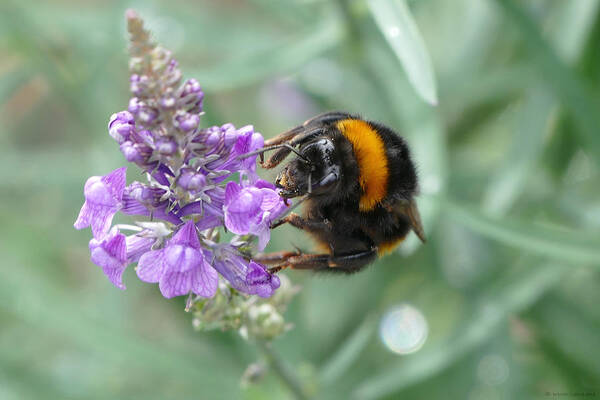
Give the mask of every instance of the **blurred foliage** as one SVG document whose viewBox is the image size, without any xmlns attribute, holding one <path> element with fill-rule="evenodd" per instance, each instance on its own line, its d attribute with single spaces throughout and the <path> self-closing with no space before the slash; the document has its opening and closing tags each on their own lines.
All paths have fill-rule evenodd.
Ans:
<svg viewBox="0 0 600 400">
<path fill-rule="evenodd" d="M 0 252 L 0 399 L 161 399 L 166 398 L 255 399 L 288 399 L 292 394 L 271 374 L 257 384 L 242 387 L 239 382 L 246 367 L 260 355 L 233 333 L 194 333 L 182 299 L 164 300 L 155 286 L 138 283 L 132 268 L 126 272 L 127 292 L 118 292 L 88 260 L 88 234 L 71 228 L 83 200 L 82 189 L 87 176 L 103 174 L 123 164 L 119 150 L 105 130 L 109 115 L 126 107 L 128 84 L 124 9 L 136 7 L 162 44 L 174 51 L 186 76 L 198 78 L 207 92 L 204 126 L 219 123 L 252 124 L 269 137 L 320 111 L 343 108 L 396 127 L 410 143 L 419 166 L 422 190 L 419 200 L 429 241 L 421 247 L 412 236 L 401 249 L 360 274 L 345 278 L 286 272 L 303 289 L 285 316 L 296 327 L 273 344 L 316 397 L 370 399 L 526 399 L 547 397 L 546 392 L 600 392 L 600 173 L 600 3 L 596 0 L 429 0 L 398 2 L 291 0 L 162 1 L 24 2 L 5 0 L 0 5 Z M 403 302 L 421 310 L 429 325 L 429 337 L 420 352 L 401 356 L 390 353 L 376 336 L 378 322 L 384 310 Z M 425 46 L 386 41 L 386 24 L 402 23 L 400 32 L 410 32 L 413 16 Z M 302 234 L 284 227 L 269 246 L 281 250 L 306 240 Z M 508 373 L 505 380 L 486 379 L 487 361 L 500 359 Z M 414 50 L 428 52 L 436 79 L 427 76 Z M 430 106 L 417 94 L 437 92 L 438 106 Z"/>
</svg>

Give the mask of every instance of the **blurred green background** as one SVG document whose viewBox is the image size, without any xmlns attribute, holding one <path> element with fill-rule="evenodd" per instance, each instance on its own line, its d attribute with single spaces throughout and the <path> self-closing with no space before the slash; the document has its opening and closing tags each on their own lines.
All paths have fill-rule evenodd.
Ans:
<svg viewBox="0 0 600 400">
<path fill-rule="evenodd" d="M 141 284 L 130 267 L 124 276 L 128 291 L 117 291 L 88 259 L 89 230 L 75 231 L 72 226 L 83 201 L 83 185 L 88 176 L 105 174 L 125 163 L 106 127 L 110 114 L 126 108 L 129 95 L 124 10 L 136 8 L 156 37 L 179 60 L 185 76 L 198 78 L 206 91 L 203 126 L 232 122 L 239 126 L 252 123 L 267 138 L 323 110 L 346 109 L 397 128 L 410 143 L 420 172 L 422 191 L 419 201 L 429 241 L 422 247 L 412 237 L 399 250 L 360 274 L 345 278 L 286 272 L 293 282 L 304 286 L 285 315 L 295 328 L 275 341 L 273 346 L 319 399 L 528 399 L 600 394 L 600 23 L 599 0 L 424 0 L 408 2 L 409 15 L 399 2 L 293 0 L 22 2 L 2 0 L 0 11 L 0 399 L 284 399 L 292 396 L 272 372 L 257 384 L 243 387 L 238 383 L 246 367 L 261 355 L 233 332 L 194 332 L 182 298 L 164 300 L 155 285 Z M 427 321 L 428 334 L 424 347 L 410 355 L 395 355 L 380 338 L 380 322 L 388 310 L 407 304 Z M 284 227 L 269 246 L 281 250 L 307 241 L 302 234 Z M 426 68 L 429 56 L 436 80 L 428 81 L 427 68 L 411 71 L 412 86 L 393 45 Z M 414 16 L 425 46 L 405 35 Z M 419 93 L 437 94 L 437 108 L 422 100 Z"/>
</svg>

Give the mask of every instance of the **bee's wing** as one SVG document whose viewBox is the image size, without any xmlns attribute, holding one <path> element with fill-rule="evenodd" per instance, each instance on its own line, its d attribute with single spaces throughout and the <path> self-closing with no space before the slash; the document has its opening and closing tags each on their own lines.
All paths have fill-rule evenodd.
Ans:
<svg viewBox="0 0 600 400">
<path fill-rule="evenodd" d="M 395 200 L 391 206 L 389 207 L 391 212 L 403 216 L 408 219 L 412 229 L 422 242 L 425 243 L 426 241 L 425 235 L 420 216 L 416 203 L 412 197 L 410 200 L 404 198 L 400 198 Z"/>
</svg>

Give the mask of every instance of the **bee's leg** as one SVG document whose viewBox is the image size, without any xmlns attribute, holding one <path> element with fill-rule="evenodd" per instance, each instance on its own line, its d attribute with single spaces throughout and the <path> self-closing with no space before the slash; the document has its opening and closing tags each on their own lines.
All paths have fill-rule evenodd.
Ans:
<svg viewBox="0 0 600 400">
<path fill-rule="evenodd" d="M 327 220 L 312 220 L 306 219 L 302 217 L 295 213 L 291 213 L 285 217 L 275 221 L 271 224 L 270 228 L 273 229 L 286 223 L 288 223 L 293 226 L 299 229 L 305 230 L 309 232 L 325 232 L 323 231 L 331 232 L 331 223 Z"/>
<path fill-rule="evenodd" d="M 371 262 L 374 261 L 377 255 L 377 248 L 373 247 L 368 250 L 358 250 L 354 252 L 341 255 L 317 254 L 304 254 L 287 257 L 287 259 L 274 267 L 269 269 L 270 273 L 275 273 L 285 268 L 320 271 L 335 272 L 342 272 L 347 273 L 356 272 Z"/>
<path fill-rule="evenodd" d="M 289 251 L 278 251 L 280 252 L 265 253 L 256 255 L 251 259 L 259 263 L 268 265 L 279 264 L 285 263 L 290 257 L 302 255 L 299 251 L 295 252 Z"/>
</svg>

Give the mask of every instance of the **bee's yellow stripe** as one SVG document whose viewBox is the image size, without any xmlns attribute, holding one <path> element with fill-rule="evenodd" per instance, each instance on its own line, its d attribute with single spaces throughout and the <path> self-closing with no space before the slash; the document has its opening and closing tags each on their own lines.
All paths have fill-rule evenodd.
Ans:
<svg viewBox="0 0 600 400">
<path fill-rule="evenodd" d="M 360 211 L 368 211 L 373 210 L 376 206 L 385 196 L 387 192 L 388 178 L 389 173 L 388 168 L 388 162 L 383 141 L 377 132 L 366 122 L 362 120 L 352 119 L 344 119 L 335 124 L 342 134 L 351 142 L 358 165 L 359 171 L 359 182 L 364 194 L 360 198 L 359 207 Z"/>
<path fill-rule="evenodd" d="M 404 238 L 404 237 L 396 239 L 395 239 L 388 242 L 384 242 L 379 244 L 378 247 L 378 255 L 381 256 L 391 252 L 392 251 L 399 245 L 403 242 Z"/>
</svg>

